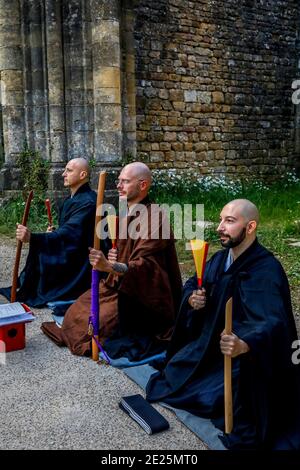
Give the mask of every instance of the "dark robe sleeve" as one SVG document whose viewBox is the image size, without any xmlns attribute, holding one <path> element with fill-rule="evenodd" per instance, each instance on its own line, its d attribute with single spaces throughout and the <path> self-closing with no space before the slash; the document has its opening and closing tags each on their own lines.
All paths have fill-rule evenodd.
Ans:
<svg viewBox="0 0 300 470">
<path fill-rule="evenodd" d="M 265 365 L 270 363 L 271 359 L 276 352 L 274 345 L 278 342 L 277 348 L 281 344 L 287 344 L 287 341 L 297 337 L 294 321 L 291 321 L 293 316 L 289 300 L 289 293 L 287 281 L 278 268 L 277 277 L 275 272 L 276 268 L 274 265 L 272 278 L 265 276 L 247 279 L 239 284 L 239 295 L 243 310 L 244 320 L 233 324 L 234 332 L 250 346 L 250 355 L 258 357 Z M 290 361 L 290 356 L 286 351 L 284 355 L 282 348 L 280 354 L 282 361 Z"/>
<path fill-rule="evenodd" d="M 265 441 L 268 436 L 273 436 L 272 448 L 298 448 L 300 440 L 299 410 L 300 376 L 299 365 L 293 364 L 291 346 L 297 337 L 290 299 L 290 294 L 287 278 L 280 264 L 274 259 L 269 258 L 264 268 L 253 277 L 250 271 L 249 277 L 241 280 L 238 287 L 238 292 L 240 312 L 234 310 L 234 316 L 238 316 L 242 312 L 242 321 L 233 322 L 233 332 L 248 344 L 250 351 L 240 356 L 241 364 L 241 382 L 250 395 L 258 427 L 258 432 L 261 441 Z"/>
<path fill-rule="evenodd" d="M 65 300 L 74 300 L 90 286 L 91 269 L 88 258 L 88 247 L 92 245 L 95 208 L 95 202 L 90 194 L 84 192 L 72 200 L 66 200 L 63 209 L 63 217 L 61 217 L 61 224 L 54 232 L 44 233 L 33 233 L 31 237 L 29 252 L 24 270 L 20 276 L 20 288 L 17 294 L 17 299 L 35 307 L 44 306 L 48 301 Z"/>
<path fill-rule="evenodd" d="M 52 232 L 40 233 L 32 233 L 30 243 L 41 252 L 51 254 L 66 248 L 68 252 L 72 252 L 76 251 L 79 245 L 85 237 L 85 231 L 82 224 L 93 220 L 95 211 L 94 205 L 88 203 L 86 204 L 74 209 L 70 218 L 63 225 Z"/>
</svg>

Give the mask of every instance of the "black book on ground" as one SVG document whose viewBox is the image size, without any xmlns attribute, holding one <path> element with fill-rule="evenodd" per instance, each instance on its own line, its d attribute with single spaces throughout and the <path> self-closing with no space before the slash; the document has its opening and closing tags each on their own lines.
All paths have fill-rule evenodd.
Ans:
<svg viewBox="0 0 300 470">
<path fill-rule="evenodd" d="M 136 421 L 149 435 L 169 429 L 169 424 L 167 420 L 149 403 L 139 394 L 134 395 L 122 397 L 122 398 L 119 404 L 120 408 L 124 411 Z"/>
</svg>

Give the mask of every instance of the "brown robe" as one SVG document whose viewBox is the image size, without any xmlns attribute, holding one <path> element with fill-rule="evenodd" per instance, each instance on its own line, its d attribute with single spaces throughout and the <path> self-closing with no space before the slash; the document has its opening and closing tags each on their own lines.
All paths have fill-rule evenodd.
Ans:
<svg viewBox="0 0 300 470">
<path fill-rule="evenodd" d="M 107 278 L 100 281 L 99 295 L 100 305 L 100 322 L 99 339 L 102 343 L 114 333 L 121 326 L 121 332 L 128 333 L 152 335 L 155 340 L 166 340 L 170 337 L 181 298 L 181 277 L 172 232 L 168 239 L 163 239 L 161 231 L 162 217 L 155 218 L 155 234 L 151 233 L 151 216 L 158 213 L 158 207 L 150 204 L 148 198 L 142 202 L 146 209 L 144 215 L 145 219 L 141 218 L 139 214 L 119 219 L 122 228 L 122 219 L 128 228 L 133 221 L 140 230 L 140 237 L 136 239 L 129 238 L 125 239 L 119 238 L 117 242 L 118 256 L 118 261 L 127 264 L 128 270 L 124 276 L 118 276 L 110 273 Z M 88 326 L 91 304 L 91 290 L 87 290 L 67 311 L 61 329 L 53 322 L 42 323 L 42 331 L 59 345 L 67 345 L 72 353 L 78 355 L 91 355 L 91 337 L 88 333 Z M 120 237 L 124 233 L 120 227 Z"/>
</svg>

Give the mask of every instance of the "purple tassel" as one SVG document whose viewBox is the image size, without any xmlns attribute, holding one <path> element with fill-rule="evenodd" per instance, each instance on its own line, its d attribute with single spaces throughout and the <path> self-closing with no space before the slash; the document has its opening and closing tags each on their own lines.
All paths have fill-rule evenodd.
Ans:
<svg viewBox="0 0 300 470">
<path fill-rule="evenodd" d="M 99 315 L 100 311 L 99 306 L 99 287 L 100 275 L 99 271 L 93 269 L 92 272 L 91 296 L 91 321 L 93 329 L 93 335 L 98 335 L 100 326 L 99 321 Z"/>
<path fill-rule="evenodd" d="M 99 349 L 102 353 L 106 362 L 110 365 L 110 361 L 102 346 L 98 340 L 94 337 L 98 335 L 100 327 L 100 310 L 99 293 L 100 271 L 92 269 L 92 273 L 91 294 L 91 312 L 89 322 L 92 326 L 92 334 L 95 341 Z"/>
</svg>

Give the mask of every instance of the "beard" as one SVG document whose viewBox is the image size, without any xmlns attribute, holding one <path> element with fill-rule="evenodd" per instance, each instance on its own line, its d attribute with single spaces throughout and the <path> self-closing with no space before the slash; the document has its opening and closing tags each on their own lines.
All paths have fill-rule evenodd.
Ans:
<svg viewBox="0 0 300 470">
<path fill-rule="evenodd" d="M 228 236 L 228 239 L 225 241 L 220 240 L 221 245 L 226 248 L 233 248 L 237 246 L 245 239 L 246 235 L 246 227 L 244 227 L 236 237 L 232 237 Z"/>
<path fill-rule="evenodd" d="M 140 191 L 139 186 L 137 186 L 133 188 L 125 195 L 120 197 L 126 198 L 128 202 L 130 202 L 137 199 L 140 195 Z"/>
</svg>

